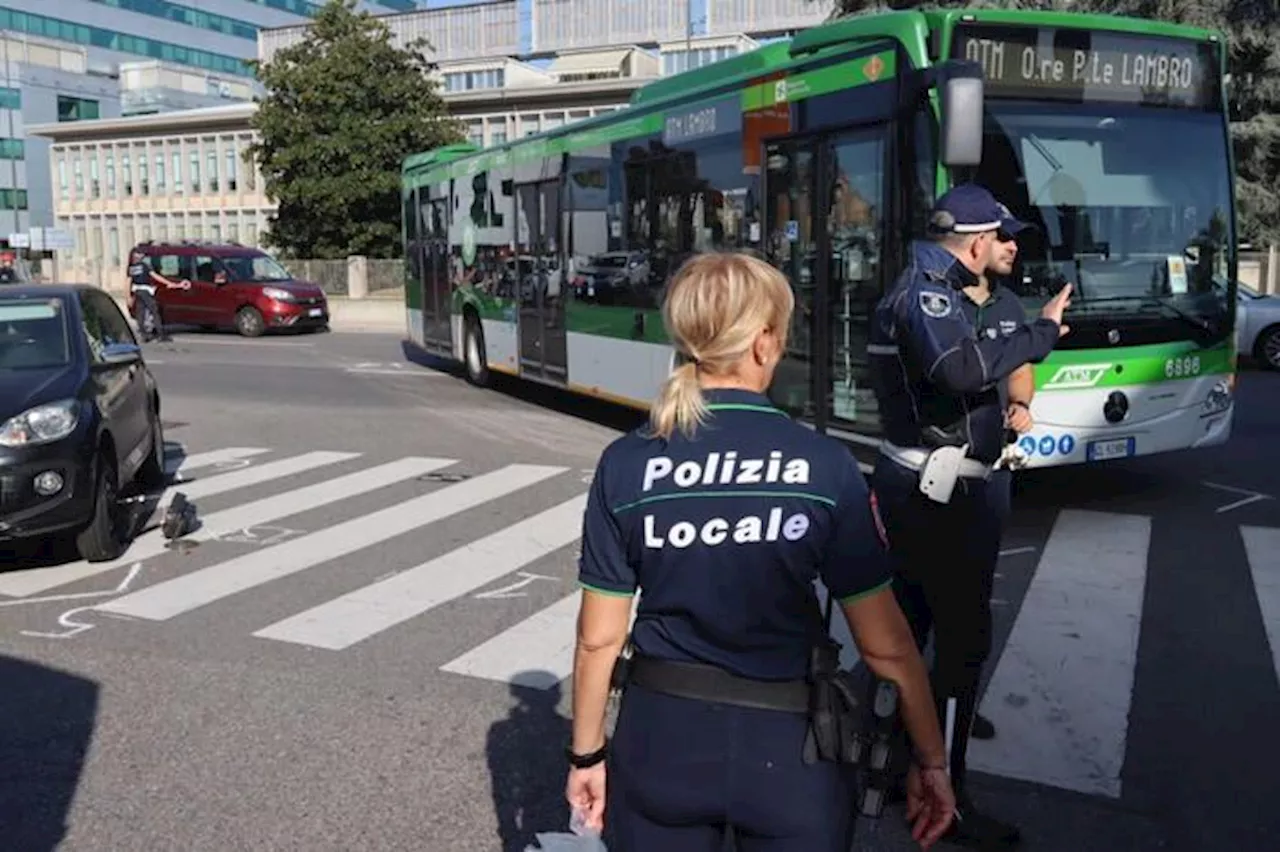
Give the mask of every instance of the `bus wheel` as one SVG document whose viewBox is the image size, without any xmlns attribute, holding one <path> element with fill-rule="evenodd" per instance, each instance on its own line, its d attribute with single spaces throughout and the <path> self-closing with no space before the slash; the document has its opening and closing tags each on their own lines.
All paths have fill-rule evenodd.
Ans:
<svg viewBox="0 0 1280 852">
<path fill-rule="evenodd" d="M 485 387 L 489 384 L 490 374 L 487 366 L 483 330 L 477 317 L 473 314 L 468 314 L 465 326 L 464 339 L 464 351 L 467 381 L 479 387 Z"/>
</svg>

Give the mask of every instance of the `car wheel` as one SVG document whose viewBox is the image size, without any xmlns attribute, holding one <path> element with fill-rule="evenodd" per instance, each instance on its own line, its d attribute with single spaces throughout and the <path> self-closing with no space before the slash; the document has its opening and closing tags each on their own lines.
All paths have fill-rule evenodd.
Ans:
<svg viewBox="0 0 1280 852">
<path fill-rule="evenodd" d="M 139 469 L 136 479 L 137 484 L 144 490 L 151 490 L 164 485 L 166 480 L 164 439 L 162 422 L 158 414 L 153 407 L 151 417 L 151 436 L 152 446 L 147 458 Z"/>
<path fill-rule="evenodd" d="M 123 525 L 124 512 L 119 500 L 116 468 L 112 459 L 104 457 L 97 462 L 96 490 L 92 520 L 76 538 L 76 547 L 81 557 L 89 562 L 101 562 L 114 560 L 122 554 L 125 548 Z"/>
<path fill-rule="evenodd" d="M 1258 361 L 1269 369 L 1280 370 L 1280 326 L 1275 326 L 1264 331 L 1260 336 L 1256 344 L 1256 356 Z"/>
<path fill-rule="evenodd" d="M 236 314 L 235 319 L 236 329 L 239 334 L 246 337 L 256 337 L 262 335 L 265 330 L 265 323 L 261 313 L 255 308 L 251 306 L 243 306 Z"/>
<path fill-rule="evenodd" d="M 468 314 L 464 334 L 464 352 L 467 380 L 474 385 L 484 387 L 488 385 L 490 376 L 486 360 L 483 330 L 478 320 L 474 314 Z"/>
</svg>

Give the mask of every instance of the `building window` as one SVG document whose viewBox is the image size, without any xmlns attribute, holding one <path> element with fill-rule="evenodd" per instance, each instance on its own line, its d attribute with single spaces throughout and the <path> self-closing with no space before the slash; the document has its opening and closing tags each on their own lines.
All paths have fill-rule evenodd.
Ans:
<svg viewBox="0 0 1280 852">
<path fill-rule="evenodd" d="M 14 10 L 0 8 L 0 30 L 12 30 L 38 36 L 197 67 L 205 70 L 252 78 L 254 74 L 243 59 L 96 27 L 87 26 L 70 21 Z"/>
<path fill-rule="evenodd" d="M 226 166 L 226 183 L 228 192 L 235 192 L 237 187 L 236 164 L 236 153 L 234 142 L 229 142 L 225 152 Z"/>
<path fill-rule="evenodd" d="M 28 194 L 27 190 L 21 189 L 0 189 L 0 209 L 9 210 L 28 210 Z"/>
<path fill-rule="evenodd" d="M 227 228 L 228 236 L 228 242 L 233 243 L 237 243 L 239 239 L 238 224 L 234 222 L 228 224 Z"/>
<path fill-rule="evenodd" d="M 77 152 L 76 158 L 73 162 L 74 183 L 76 196 L 78 200 L 84 197 L 84 179 L 80 152 Z"/>
<path fill-rule="evenodd" d="M 91 198 L 96 199 L 100 197 L 99 162 L 96 150 L 90 153 L 90 172 Z"/>
<path fill-rule="evenodd" d="M 208 152 L 207 156 L 208 174 L 209 188 L 211 192 L 217 192 L 219 188 L 217 171 L 218 165 L 216 148 L 212 148 Z"/>
<path fill-rule="evenodd" d="M 66 201 L 69 197 L 69 188 L 67 170 L 67 165 L 65 155 L 61 155 L 57 157 L 57 164 L 59 179 L 59 185 L 60 199 Z"/>
<path fill-rule="evenodd" d="M 116 192 L 114 161 L 114 154 L 108 153 L 105 158 L 105 165 L 107 192 L 109 196 L 115 197 Z"/>
<path fill-rule="evenodd" d="M 0 159 L 13 160 L 23 160 L 25 157 L 25 147 L 24 140 L 18 139 L 0 139 Z"/>
<path fill-rule="evenodd" d="M 4 87 L 0 87 L 0 109 L 22 110 L 22 103 L 21 92 L 18 88 Z"/>
<path fill-rule="evenodd" d="M 131 166 L 130 161 L 130 156 L 125 153 L 122 157 L 123 188 L 125 197 L 130 197 L 133 195 Z"/>
<path fill-rule="evenodd" d="M 193 193 L 198 193 L 200 190 L 200 169 L 199 152 L 193 151 L 190 155 L 189 161 L 190 167 L 188 175 L 190 184 Z"/>
<path fill-rule="evenodd" d="M 208 12 L 162 0 L 90 0 L 93 2 L 181 23 L 193 27 L 218 32 L 237 37 L 257 40 L 257 27 L 249 22 Z"/>
<path fill-rule="evenodd" d="M 157 194 L 163 194 L 165 187 L 165 163 L 163 154 L 157 154 L 155 157 L 155 183 Z"/>
<path fill-rule="evenodd" d="M 181 153 L 175 150 L 172 154 L 172 174 L 174 190 L 175 194 L 183 194 L 183 184 L 181 168 Z"/>
<path fill-rule="evenodd" d="M 148 159 L 145 153 L 138 156 L 139 182 L 140 192 L 143 197 L 149 195 L 148 166 Z"/>
<path fill-rule="evenodd" d="M 96 100 L 85 99 L 62 95 L 57 95 L 58 122 L 66 122 L 96 119 L 100 118 L 100 103 Z"/>
</svg>

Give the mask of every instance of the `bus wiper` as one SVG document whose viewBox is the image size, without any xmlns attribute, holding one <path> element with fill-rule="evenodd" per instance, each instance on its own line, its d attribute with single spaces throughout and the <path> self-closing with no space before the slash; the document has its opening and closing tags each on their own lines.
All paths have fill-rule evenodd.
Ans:
<svg viewBox="0 0 1280 852">
<path fill-rule="evenodd" d="M 1184 310 L 1169 302 L 1157 297 L 1149 296 L 1110 296 L 1106 297 L 1084 299 L 1077 303 L 1081 307 L 1096 304 L 1127 302 L 1134 302 L 1143 307 L 1158 307 L 1169 311 L 1181 320 L 1207 335 L 1211 336 L 1217 334 L 1217 327 L 1206 319 Z"/>
</svg>

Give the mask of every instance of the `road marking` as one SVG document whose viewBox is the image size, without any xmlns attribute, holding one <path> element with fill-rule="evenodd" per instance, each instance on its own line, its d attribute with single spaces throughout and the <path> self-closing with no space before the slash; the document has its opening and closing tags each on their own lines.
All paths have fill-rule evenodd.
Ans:
<svg viewBox="0 0 1280 852">
<path fill-rule="evenodd" d="M 151 620 L 165 620 L 247 590 L 333 560 L 506 495 L 564 472 L 567 468 L 515 464 L 290 541 L 269 547 L 163 582 L 99 606 L 104 611 Z"/>
<path fill-rule="evenodd" d="M 266 453 L 270 450 L 263 448 L 243 448 L 238 447 L 223 449 L 186 456 L 170 455 L 165 458 L 165 472 L 172 477 L 189 469 L 194 469 L 226 462 L 234 462 Z"/>
<path fill-rule="evenodd" d="M 1269 644 L 1277 677 L 1280 678 L 1280 529 L 1257 527 L 1240 527 L 1254 583 L 1255 591 Z"/>
<path fill-rule="evenodd" d="M 441 667 L 445 672 L 546 690 L 554 687 L 572 674 L 573 655 L 576 642 L 576 624 L 579 607 L 580 591 L 575 593 L 540 611 Z"/>
<path fill-rule="evenodd" d="M 187 541 L 206 541 L 309 511 L 455 464 L 457 460 L 407 457 L 379 466 L 258 500 L 200 518 L 202 527 L 183 539 Z M 0 593 L 16 597 L 24 597 L 114 570 L 121 567 L 165 553 L 167 549 L 162 530 L 156 527 L 137 537 L 123 556 L 113 561 L 94 563 L 81 561 L 53 567 L 10 572 L 0 576 Z"/>
<path fill-rule="evenodd" d="M 1141 621 L 1151 524 L 1147 517 L 1071 510 L 1061 510 L 988 687 L 982 709 L 1000 733 L 994 740 L 970 742 L 968 763 L 971 769 L 1086 793 L 1119 798 L 1127 730 Z"/>
<path fill-rule="evenodd" d="M 264 483 L 339 462 L 357 458 L 362 454 L 350 452 L 316 451 L 204 479 L 199 479 L 185 483 L 177 483 L 165 488 L 157 504 L 157 509 L 162 511 L 171 501 L 173 493 L 181 491 L 190 501 Z"/>
<path fill-rule="evenodd" d="M 527 597 L 527 593 L 520 590 L 532 584 L 538 580 L 544 580 L 555 581 L 555 577 L 520 571 L 516 573 L 521 579 L 500 588 L 474 595 L 474 599 L 487 600 L 494 600 Z"/>
<path fill-rule="evenodd" d="M 89 629 L 93 629 L 96 625 L 91 623 L 73 621 L 71 617 L 80 613 L 94 609 L 94 605 L 88 605 L 71 609 L 61 614 L 58 619 L 58 624 L 69 629 L 62 633 L 55 633 L 24 630 L 20 632 L 24 635 L 42 638 L 71 638 Z M 134 564 L 124 578 L 114 589 L 101 591 L 89 594 L 100 596 L 121 593 L 127 590 L 131 583 L 143 568 L 141 562 Z"/>
<path fill-rule="evenodd" d="M 257 637 L 339 651 L 486 585 L 578 539 L 587 498 L 584 494 L 441 556 L 263 628 L 252 635 Z"/>
<path fill-rule="evenodd" d="M 1249 495 L 1243 499 L 1227 504 L 1216 509 L 1216 513 L 1224 513 L 1264 499 L 1273 499 L 1271 495 L 1241 488 L 1204 481 L 1201 483 L 1209 487 L 1238 494 Z"/>
</svg>

